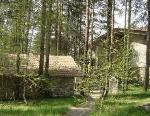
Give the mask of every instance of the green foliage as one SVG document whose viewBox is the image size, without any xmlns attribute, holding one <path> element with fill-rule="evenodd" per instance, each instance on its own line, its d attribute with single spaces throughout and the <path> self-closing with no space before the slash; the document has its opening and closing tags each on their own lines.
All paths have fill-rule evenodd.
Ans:
<svg viewBox="0 0 150 116">
<path fill-rule="evenodd" d="M 45 98 L 48 98 L 52 96 L 52 92 L 51 90 L 54 85 L 53 84 L 50 79 L 45 77 L 45 76 L 28 75 L 19 75 L 17 76 L 23 79 L 24 79 L 24 83 L 26 87 L 27 90 L 25 91 L 27 92 L 29 88 L 32 89 L 36 89 L 38 92 L 36 97 L 35 95 L 35 99 L 37 97 Z"/>
<path fill-rule="evenodd" d="M 39 52 L 40 54 L 40 36 L 41 35 L 37 34 L 33 41 L 33 45 L 31 49 L 32 53 L 38 54 Z"/>
<path fill-rule="evenodd" d="M 105 64 L 102 65 L 104 66 L 99 66 L 96 68 L 92 68 L 89 72 L 82 80 L 81 84 L 79 85 L 79 89 L 80 91 L 84 91 L 86 93 L 84 94 L 89 94 L 90 91 L 95 90 L 95 89 L 100 90 L 104 88 L 106 83 L 106 77 L 109 77 L 110 76 L 108 72 L 110 65 L 108 64 L 103 65 Z"/>
<path fill-rule="evenodd" d="M 122 41 L 118 41 L 118 38 L 115 39 L 117 45 L 115 45 L 113 50 L 112 51 L 111 55 L 112 57 L 112 61 L 110 62 L 107 61 L 107 45 L 106 47 L 107 42 L 105 40 L 100 46 L 99 44 L 97 55 L 98 59 L 98 63 L 96 63 L 96 67 L 94 66 L 90 67 L 89 70 L 88 74 L 86 74 L 79 87 L 80 92 L 81 91 L 83 91 L 87 94 L 91 91 L 96 89 L 97 90 L 104 90 L 104 87 L 105 89 L 108 82 L 107 81 L 113 77 L 114 77 L 119 80 L 119 87 L 122 86 L 123 90 L 125 85 L 123 85 L 124 81 L 126 81 L 129 83 L 136 83 L 135 78 L 134 78 L 137 72 L 137 69 L 133 69 L 133 60 L 132 60 L 135 54 L 134 53 L 132 49 L 126 49 L 121 47 L 122 45 Z M 120 87 L 119 89 L 121 89 Z"/>
<path fill-rule="evenodd" d="M 128 49 L 130 50 L 123 49 L 119 49 L 121 50 L 116 51 L 117 56 L 115 57 L 113 62 L 112 65 L 113 76 L 114 76 L 119 79 L 125 79 L 127 78 L 132 79 L 132 77 L 135 72 L 129 72 L 133 65 L 132 58 L 133 58 L 133 54 L 132 50 Z"/>
</svg>

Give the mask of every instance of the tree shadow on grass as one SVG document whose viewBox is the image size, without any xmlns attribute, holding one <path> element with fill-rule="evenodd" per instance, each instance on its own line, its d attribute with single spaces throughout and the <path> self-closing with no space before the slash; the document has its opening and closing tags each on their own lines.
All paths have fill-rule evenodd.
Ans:
<svg viewBox="0 0 150 116">
<path fill-rule="evenodd" d="M 130 99 L 143 99 L 150 98 L 150 93 L 131 93 L 133 94 L 129 93 L 125 93 L 127 94 L 119 94 L 112 97 L 115 97 L 116 99 L 123 98 L 121 99 L 125 98 L 130 97 Z"/>
<path fill-rule="evenodd" d="M 61 107 L 57 108 L 45 107 L 41 106 L 41 108 L 34 108 L 23 110 L 25 109 L 1 109 L 0 112 L 0 116 L 61 116 L 59 115 L 65 113 L 66 109 L 67 108 Z"/>
<path fill-rule="evenodd" d="M 0 109 L 0 116 L 59 116 L 63 114 L 68 110 L 68 106 L 76 104 L 77 101 L 73 98 L 64 98 L 62 99 L 58 98 L 54 98 L 56 99 L 39 100 L 30 101 L 27 105 L 23 103 L 17 102 L 9 103 L 1 102 Z"/>
<path fill-rule="evenodd" d="M 150 112 L 148 112 L 138 107 L 135 107 L 135 103 L 134 102 L 128 103 L 124 101 L 117 101 L 119 102 L 115 101 L 106 101 L 105 100 L 104 105 L 102 109 L 102 116 L 150 116 Z"/>
<path fill-rule="evenodd" d="M 125 106 L 127 107 L 118 108 L 117 111 L 113 112 L 111 112 L 111 116 L 150 116 L 150 112 L 147 112 L 142 109 L 141 109 L 137 107 L 129 106 Z"/>
</svg>

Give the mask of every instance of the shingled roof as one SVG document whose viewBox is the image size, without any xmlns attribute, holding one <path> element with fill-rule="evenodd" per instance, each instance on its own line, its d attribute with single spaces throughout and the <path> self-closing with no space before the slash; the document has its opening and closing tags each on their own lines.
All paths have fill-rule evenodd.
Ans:
<svg viewBox="0 0 150 116">
<path fill-rule="evenodd" d="M 78 77 L 82 75 L 80 68 L 80 65 L 79 67 L 71 56 L 49 56 L 49 74 L 50 76 L 71 77 Z M 40 58 L 39 55 L 28 54 L 30 55 L 28 56 L 24 54 L 22 54 L 20 55 L 22 63 L 21 61 L 20 71 L 23 73 L 25 72 L 25 69 L 29 74 L 34 72 L 34 74 L 37 74 L 38 73 L 39 61 Z M 15 54 L 10 54 L 8 55 L 9 59 L 14 60 L 16 60 L 17 55 Z"/>
<path fill-rule="evenodd" d="M 103 42 L 101 41 L 105 41 L 107 38 L 107 31 L 106 33 L 96 38 L 93 42 L 93 46 L 92 47 L 94 51 L 96 47 L 97 46 L 101 45 L 99 44 Z M 130 33 L 132 35 L 140 35 L 145 37 L 146 40 L 147 32 L 148 31 L 144 30 L 136 29 L 132 29 Z M 114 31 L 114 36 L 119 38 L 123 38 L 124 36 L 124 28 L 115 28 Z M 127 32 L 127 29 L 126 30 Z"/>
<path fill-rule="evenodd" d="M 74 59 L 70 56 L 50 56 L 49 59 L 50 57 L 49 65 L 50 75 L 55 76 L 81 76 L 81 71 L 77 64 L 75 63 Z"/>
</svg>

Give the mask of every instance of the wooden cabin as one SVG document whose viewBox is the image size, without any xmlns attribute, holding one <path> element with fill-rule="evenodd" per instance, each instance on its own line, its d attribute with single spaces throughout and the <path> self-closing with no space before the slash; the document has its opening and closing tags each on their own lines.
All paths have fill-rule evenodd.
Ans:
<svg viewBox="0 0 150 116">
<path fill-rule="evenodd" d="M 78 78 L 82 76 L 82 74 L 80 68 L 71 56 L 49 56 L 49 79 L 48 77 L 50 84 L 49 91 L 51 96 L 73 96 L 75 93 L 75 82 L 76 78 Z M 15 87 L 16 89 L 16 81 L 12 80 L 14 79 L 9 76 L 15 75 L 17 74 L 16 69 L 16 65 L 17 55 L 15 54 L 3 54 L 3 59 L 1 54 L 1 61 L 3 61 L 4 62 L 0 62 L 0 90 L 4 90 L 2 91 L 4 92 L 0 91 L 0 100 L 2 96 L 7 96 L 2 94 L 7 93 L 7 95 L 11 96 L 14 90 Z M 30 75 L 37 77 L 38 73 L 39 61 L 39 55 L 28 54 L 30 55 L 21 54 L 20 57 L 20 62 L 19 75 Z M 32 98 L 32 94 L 34 95 L 35 93 L 38 94 L 36 91 L 34 94 L 33 89 L 28 89 L 26 95 L 27 96 L 29 96 L 29 98 Z M 20 79 L 17 82 L 18 83 L 17 86 L 22 89 L 19 91 L 23 91 L 22 90 L 23 81 L 22 83 Z"/>
</svg>

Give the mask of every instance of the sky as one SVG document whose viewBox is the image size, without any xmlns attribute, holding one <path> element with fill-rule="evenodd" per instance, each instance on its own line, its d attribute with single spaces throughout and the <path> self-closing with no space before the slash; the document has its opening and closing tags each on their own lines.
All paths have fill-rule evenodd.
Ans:
<svg viewBox="0 0 150 116">
<path fill-rule="evenodd" d="M 117 15 L 117 14 L 115 14 L 115 22 L 117 22 L 115 25 L 115 26 L 117 28 L 117 27 L 121 27 L 122 28 L 124 27 L 124 23 L 125 21 L 124 21 L 125 19 L 124 18 L 125 16 L 124 16 L 124 13 L 122 15 Z M 133 21 L 135 21 L 136 18 L 137 18 L 137 15 L 134 15 L 133 13 L 131 17 L 131 21 L 132 21 L 131 24 Z M 144 25 L 142 22 L 137 25 L 138 27 L 140 27 Z M 146 2 L 147 0 L 143 0 L 144 1 Z M 142 11 L 140 13 L 141 13 Z M 141 0 L 142 1 L 142 0 Z"/>
<path fill-rule="evenodd" d="M 124 12 L 125 6 L 118 6 L 121 8 L 118 8 L 124 10 L 122 11 L 123 13 L 122 14 L 117 12 L 116 10 L 115 15 L 115 28 L 124 28 L 125 13 Z M 96 37 L 105 33 L 105 30 L 103 30 L 99 22 L 96 23 L 95 21 L 95 29 L 94 29 L 96 33 L 94 36 Z M 141 11 L 140 9 L 140 12 L 139 12 L 135 15 L 133 12 L 131 18 L 131 23 L 136 22 L 134 21 L 138 18 L 137 17 L 139 18 L 142 12 L 144 14 L 145 11 L 143 10 Z M 139 28 L 141 27 L 145 27 L 146 26 L 145 22 L 140 21 L 142 22 L 139 23 L 135 25 Z M 96 6 L 95 12 L 98 14 L 98 13 L 100 10 L 99 5 L 97 8 Z M 98 16 L 97 14 L 96 19 L 98 19 L 98 20 L 102 19 L 102 16 L 101 18 L 99 14 Z M 145 2 L 148 0 L 142 0 L 140 1 L 145 1 Z M 143 5 L 142 7 L 144 7 Z"/>
</svg>

